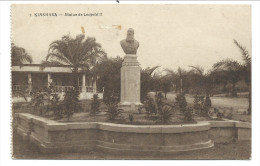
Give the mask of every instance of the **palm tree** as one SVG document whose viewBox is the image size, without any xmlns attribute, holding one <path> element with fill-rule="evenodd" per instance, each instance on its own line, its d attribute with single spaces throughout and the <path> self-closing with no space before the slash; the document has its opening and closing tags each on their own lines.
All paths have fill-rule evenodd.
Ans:
<svg viewBox="0 0 260 166">
<path fill-rule="evenodd" d="M 84 71 L 88 72 L 98 63 L 107 58 L 107 54 L 105 52 L 102 48 L 101 44 L 97 43 L 95 38 L 91 37 L 87 37 L 87 39 L 85 39 L 85 34 L 81 34 L 76 36 L 76 38 L 73 38 L 69 35 L 67 35 L 63 36 L 61 40 L 56 40 L 51 43 L 49 49 L 47 57 L 46 55 L 46 60 L 42 62 L 42 69 L 43 69 L 48 66 L 58 65 L 67 65 L 71 66 L 72 74 L 73 86 L 76 90 L 78 87 L 78 81 L 77 83 L 78 77 L 78 72 L 79 68 L 83 69 Z"/>
<path fill-rule="evenodd" d="M 180 93 L 182 93 L 184 88 L 184 90 L 188 90 L 189 86 L 188 76 L 188 72 L 183 69 L 179 67 L 178 68 L 177 72 L 174 71 L 170 69 L 166 69 L 165 68 L 166 74 L 167 72 L 166 77 L 170 76 L 171 78 L 171 82 L 176 85 L 175 90 L 176 92 L 179 88 L 180 89 Z"/>
<path fill-rule="evenodd" d="M 32 58 L 27 52 L 24 48 L 16 46 L 14 43 L 11 43 L 11 58 L 12 66 L 18 65 L 20 66 L 26 62 L 32 63 Z"/>
<path fill-rule="evenodd" d="M 200 93 L 202 92 L 202 93 L 204 92 L 206 96 L 205 102 L 205 106 L 207 107 L 211 107 L 210 93 L 214 85 L 213 84 L 214 81 L 213 80 L 212 76 L 211 71 L 209 71 L 206 73 L 205 73 L 203 68 L 198 66 L 188 66 L 194 69 L 190 71 L 194 77 L 193 76 L 193 81 L 192 81 L 195 87 L 199 89 Z"/>
<path fill-rule="evenodd" d="M 236 46 L 239 48 L 242 55 L 243 60 L 244 62 L 241 67 L 242 71 L 243 78 L 249 89 L 249 95 L 248 100 L 249 98 L 249 104 L 248 113 L 250 116 L 251 112 L 251 56 L 248 52 L 246 48 L 240 44 L 235 40 L 233 40 Z"/>
<path fill-rule="evenodd" d="M 233 97 L 237 96 L 236 87 L 235 87 L 237 82 L 240 80 L 241 70 L 241 66 L 237 61 L 229 59 L 228 59 L 217 62 L 213 66 L 214 70 L 217 71 L 226 71 L 228 75 L 228 77 L 232 84 L 232 89 L 231 94 Z"/>
<path fill-rule="evenodd" d="M 157 89 L 160 85 L 156 78 L 154 77 L 156 77 L 154 73 L 155 70 L 161 66 L 154 66 L 156 67 L 149 68 L 149 67 L 145 69 L 142 69 L 141 74 L 141 101 L 143 102 L 145 99 L 149 91 L 154 90 L 152 89 Z"/>
</svg>

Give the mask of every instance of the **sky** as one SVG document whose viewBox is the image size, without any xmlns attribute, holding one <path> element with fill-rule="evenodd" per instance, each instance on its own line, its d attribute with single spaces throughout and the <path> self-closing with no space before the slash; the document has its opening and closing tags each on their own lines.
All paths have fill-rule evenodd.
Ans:
<svg viewBox="0 0 260 166">
<path fill-rule="evenodd" d="M 13 5 L 11 14 L 12 18 L 12 40 L 17 46 L 25 48 L 29 54 L 33 57 L 33 63 L 37 64 L 44 60 L 48 52 L 49 45 L 52 41 L 60 39 L 64 35 L 69 34 L 73 37 L 82 33 L 81 27 L 84 27 L 86 36 L 96 37 L 97 42 L 101 43 L 103 48 L 107 53 L 109 57 L 123 56 L 125 55 L 120 45 L 120 41 L 126 38 L 126 33 L 129 28 L 133 28 L 135 32 L 135 38 L 140 44 L 137 55 L 142 68 L 151 67 L 160 65 L 162 69 L 165 68 L 176 70 L 179 66 L 186 69 L 190 66 L 200 66 L 207 70 L 209 70 L 215 62 L 228 58 L 242 62 L 241 53 L 232 40 L 235 39 L 249 50 L 251 54 L 251 9 L 250 5 L 174 5 L 170 4 L 164 5 L 98 5 L 90 5 L 86 4 L 82 5 L 43 5 L 35 4 L 33 5 Z M 34 13 L 57 13 L 57 17 L 53 16 L 35 17 Z M 98 13 L 98 16 L 83 16 L 89 13 Z M 77 16 L 65 16 L 65 13 L 77 14 Z M 79 12 L 83 15 L 79 17 Z M 120 28 L 114 25 L 120 25 Z"/>
</svg>

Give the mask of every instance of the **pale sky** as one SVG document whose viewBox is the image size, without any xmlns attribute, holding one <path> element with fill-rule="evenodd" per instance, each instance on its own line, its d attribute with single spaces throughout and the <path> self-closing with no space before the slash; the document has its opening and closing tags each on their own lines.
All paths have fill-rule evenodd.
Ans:
<svg viewBox="0 0 260 166">
<path fill-rule="evenodd" d="M 135 31 L 135 38 L 140 44 L 137 54 L 141 67 L 160 65 L 164 68 L 178 69 L 178 66 L 188 69 L 190 65 L 196 66 L 198 65 L 208 69 L 216 62 L 223 59 L 229 58 L 237 60 L 241 62 L 241 55 L 239 50 L 232 41 L 235 39 L 249 50 L 251 54 L 251 10 L 250 5 L 86 5 L 71 5 L 16 5 L 12 6 L 12 41 L 17 45 L 26 49 L 33 58 L 33 63 L 39 63 L 45 59 L 50 43 L 55 40 L 61 39 L 62 36 L 69 33 L 74 37 L 78 34 L 82 33 L 80 27 L 84 26 L 87 36 L 96 37 L 97 41 L 102 44 L 109 57 L 124 56 L 124 53 L 120 46 L 119 42 L 126 37 L 127 28 L 133 28 Z M 102 16 L 64 16 L 66 13 L 102 13 Z M 58 13 L 58 17 L 35 17 L 33 13 L 50 13 Z M 121 25 L 122 29 L 117 29 L 112 25 Z"/>
</svg>

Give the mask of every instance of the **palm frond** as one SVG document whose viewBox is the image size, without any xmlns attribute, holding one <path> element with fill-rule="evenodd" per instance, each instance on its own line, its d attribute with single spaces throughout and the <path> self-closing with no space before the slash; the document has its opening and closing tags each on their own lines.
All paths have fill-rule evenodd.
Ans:
<svg viewBox="0 0 260 166">
<path fill-rule="evenodd" d="M 241 66 L 238 62 L 231 59 L 227 59 L 220 61 L 214 64 L 213 66 L 213 70 L 218 71 L 224 70 L 228 71 L 235 70 L 239 70 L 239 69 Z"/>
<path fill-rule="evenodd" d="M 43 70 L 47 67 L 59 66 L 63 66 L 64 64 L 58 61 L 57 61 L 51 60 L 53 61 L 42 61 L 42 62 L 40 66 L 40 70 Z"/>
<path fill-rule="evenodd" d="M 64 63 L 68 65 L 73 65 L 70 61 L 70 60 L 66 58 L 63 54 L 57 53 L 48 53 L 48 55 L 46 57 L 46 61 L 50 60 L 48 59 L 52 60 L 56 60 Z"/>
<path fill-rule="evenodd" d="M 11 48 L 11 55 L 12 65 L 21 65 L 25 62 L 33 63 L 32 62 L 32 58 L 27 52 L 24 48 L 16 46 L 14 43 L 12 43 Z"/>
<path fill-rule="evenodd" d="M 198 75 L 203 75 L 204 71 L 205 70 L 201 67 L 197 66 L 188 66 L 194 69 L 195 71 L 196 72 L 200 74 Z"/>
<path fill-rule="evenodd" d="M 242 57 L 246 65 L 247 64 L 251 64 L 251 56 L 247 50 L 246 47 L 245 47 L 240 44 L 234 39 L 233 42 L 234 40 L 235 45 L 239 48 L 241 53 L 242 53 Z"/>
<path fill-rule="evenodd" d="M 69 35 L 67 35 L 63 36 L 61 40 L 57 40 L 52 42 L 49 49 L 48 53 L 49 53 L 46 58 L 46 61 L 54 61 L 63 64 L 73 65 L 75 69 L 76 68 L 80 67 L 85 69 L 86 70 L 90 70 L 95 65 L 99 62 L 103 60 L 107 56 L 104 50 L 102 49 L 101 44 L 97 43 L 95 38 L 89 37 L 88 36 L 86 40 L 84 34 L 80 34 L 73 38 Z"/>
<path fill-rule="evenodd" d="M 151 68 L 148 68 L 142 71 L 143 72 L 149 74 L 147 75 L 152 75 L 152 74 L 157 68 L 162 67 L 158 65 Z"/>
</svg>

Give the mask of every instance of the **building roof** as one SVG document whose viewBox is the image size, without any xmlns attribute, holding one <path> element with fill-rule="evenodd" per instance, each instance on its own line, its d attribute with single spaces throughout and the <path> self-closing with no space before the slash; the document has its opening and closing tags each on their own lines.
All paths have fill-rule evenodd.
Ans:
<svg viewBox="0 0 260 166">
<path fill-rule="evenodd" d="M 12 66 L 12 71 L 15 72 L 22 72 L 39 73 L 72 73 L 72 66 L 70 65 L 56 65 L 58 66 L 45 67 L 42 71 L 41 68 L 41 64 L 24 64 L 22 65 Z M 80 69 L 79 68 L 79 72 L 81 72 L 84 70 Z"/>
</svg>

